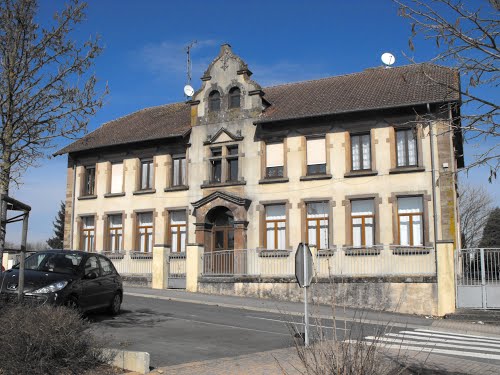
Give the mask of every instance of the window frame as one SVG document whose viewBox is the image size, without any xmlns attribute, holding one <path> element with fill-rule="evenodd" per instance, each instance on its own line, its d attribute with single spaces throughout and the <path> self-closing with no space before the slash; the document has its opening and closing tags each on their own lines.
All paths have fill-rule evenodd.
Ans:
<svg viewBox="0 0 500 375">
<path fill-rule="evenodd" d="M 187 159 L 185 154 L 180 156 L 172 156 L 171 188 L 172 187 L 187 186 Z M 177 174 L 176 171 L 176 161 L 178 161 L 178 169 Z M 178 185 L 175 182 L 176 178 L 176 174 L 179 181 Z"/>
<path fill-rule="evenodd" d="M 400 246 L 419 246 L 417 247 L 425 246 L 425 236 L 424 213 L 424 200 L 422 196 L 398 196 L 397 199 L 397 212 L 396 210 L 397 218 L 398 239 L 398 243 Z M 422 210 L 419 212 L 413 213 L 400 213 L 400 205 L 399 200 L 406 198 L 418 198 L 421 200 Z M 409 228 L 408 239 L 409 245 L 403 245 L 401 242 L 401 216 L 408 216 L 409 218 L 408 224 Z M 414 216 L 420 216 L 420 224 L 421 230 L 420 232 L 421 244 L 417 245 L 414 244 L 413 219 Z"/>
<path fill-rule="evenodd" d="M 278 142 L 265 142 L 265 166 L 264 164 L 265 172 L 265 179 L 280 179 L 285 177 L 285 163 L 286 165 L 285 156 L 285 141 L 280 141 Z M 282 149 L 282 166 L 273 166 L 269 167 L 268 164 L 269 157 L 268 146 L 277 145 L 280 144 Z M 269 174 L 270 170 L 276 170 L 279 172 L 275 175 Z"/>
<path fill-rule="evenodd" d="M 96 219 L 95 215 L 86 215 L 80 217 L 81 223 L 81 228 L 80 235 L 81 237 L 80 242 L 82 251 L 89 252 L 95 252 L 96 228 Z M 93 226 L 89 229 L 85 228 L 85 220 L 92 217 L 93 222 Z"/>
<path fill-rule="evenodd" d="M 330 212 L 330 203 L 327 199 L 323 201 L 319 200 L 317 201 L 309 201 L 305 202 L 305 211 L 306 233 L 306 243 L 310 244 L 309 237 L 309 222 L 316 222 L 316 246 L 317 250 L 326 250 L 330 248 Z M 312 204 L 324 204 L 326 207 L 326 215 L 323 217 L 309 218 L 309 214 L 308 205 Z M 326 221 L 327 225 L 326 233 L 326 237 L 327 243 L 325 248 L 321 247 L 321 221 Z M 320 246 L 317 246 L 319 242 Z"/>
<path fill-rule="evenodd" d="M 107 240 L 110 253 L 119 253 L 123 252 L 123 245 L 124 235 L 123 231 L 124 227 L 123 222 L 123 214 L 107 214 Z M 111 217 L 121 217 L 121 227 L 111 227 Z M 114 232 L 114 241 L 113 240 L 112 232 Z M 118 235 L 121 236 L 121 241 L 118 236 Z M 114 251 L 112 243 L 114 242 Z M 116 232 L 121 231 L 121 234 Z M 121 246 L 118 245 L 121 243 Z"/>
<path fill-rule="evenodd" d="M 232 182 L 238 182 L 239 180 L 239 145 L 237 144 L 232 144 L 234 145 L 230 145 L 226 146 L 226 167 L 227 165 L 226 171 L 225 182 L 231 183 Z M 233 170 L 231 167 L 231 161 L 236 161 L 236 177 L 237 178 L 233 179 L 231 177 Z M 230 150 L 236 150 L 236 153 L 234 154 L 231 153 Z"/>
<path fill-rule="evenodd" d="M 396 154 L 395 158 L 396 160 L 396 168 L 419 167 L 419 155 L 418 144 L 417 139 L 416 128 L 396 128 L 395 131 L 395 140 Z M 399 149 L 398 140 L 398 133 L 404 133 L 404 141 L 403 146 L 404 150 L 405 158 L 404 164 L 400 164 L 398 154 Z M 410 164 L 409 147 L 409 139 L 408 135 L 410 132 L 413 136 L 413 140 L 415 152 L 415 164 Z"/>
<path fill-rule="evenodd" d="M 287 210 L 286 203 L 274 203 L 272 204 L 266 204 L 264 207 L 264 248 L 267 250 L 285 250 L 287 245 Z M 267 208 L 273 206 L 282 206 L 284 210 L 284 215 L 283 219 L 268 219 Z M 268 224 L 273 224 L 274 240 L 274 249 L 269 248 L 267 241 L 268 231 Z M 284 242 L 282 248 L 280 248 L 279 243 L 279 226 L 278 228 L 279 223 L 284 223 Z"/>
<path fill-rule="evenodd" d="M 312 176 L 323 175 L 327 174 L 327 162 L 328 156 L 327 147 L 326 136 L 306 138 L 306 158 L 305 156 L 306 164 L 306 176 Z M 318 164 L 309 164 L 308 149 L 309 151 L 308 142 L 311 141 L 317 141 L 322 140 L 324 144 L 324 163 Z M 321 170 L 313 170 L 319 168 L 317 167 L 320 166 Z"/>
<path fill-rule="evenodd" d="M 84 176 L 82 194 L 84 196 L 91 196 L 95 195 L 96 191 L 96 165 L 90 165 L 88 166 L 84 166 Z M 88 173 L 91 172 L 92 170 L 92 173 Z"/>
<path fill-rule="evenodd" d="M 139 190 L 149 190 L 153 189 L 154 181 L 154 160 L 155 159 L 151 158 L 140 159 L 140 167 L 139 186 Z M 144 167 L 148 165 L 146 179 L 147 183 L 145 187 L 143 184 L 143 175 Z"/>
<path fill-rule="evenodd" d="M 230 109 L 234 109 L 241 108 L 241 91 L 239 87 L 238 86 L 234 86 L 229 90 L 228 101 L 228 108 Z M 234 98 L 238 98 L 237 103 L 237 105 L 233 104 L 233 99 L 236 99 Z M 234 93 L 237 92 L 237 94 Z"/>
<path fill-rule="evenodd" d="M 351 168 L 351 172 L 371 171 L 373 167 L 372 152 L 371 138 L 372 138 L 371 132 L 365 132 L 363 133 L 350 134 L 350 146 Z M 364 136 L 368 136 L 368 155 L 369 159 L 368 164 L 369 164 L 368 168 L 365 167 L 363 157 L 363 146 L 362 139 Z M 360 168 L 356 169 L 354 167 L 354 139 L 359 139 L 358 143 L 359 145 L 359 158 Z"/>
<path fill-rule="evenodd" d="M 187 229 L 188 217 L 187 211 L 183 209 L 173 209 L 168 211 L 168 242 L 170 246 L 172 252 L 183 252 L 181 249 L 183 248 L 182 243 L 182 236 L 178 234 L 180 234 L 183 227 L 185 234 L 184 238 L 185 240 L 184 247 L 184 252 L 188 243 L 187 237 L 188 233 Z M 185 224 L 172 224 L 172 213 L 180 212 L 184 213 L 184 220 Z M 173 251 L 173 233 L 172 228 L 177 228 L 177 240 L 176 247 L 177 251 Z"/>
<path fill-rule="evenodd" d="M 123 161 L 121 162 L 114 162 L 110 163 L 109 171 L 110 171 L 109 192 L 111 194 L 118 194 L 123 193 L 124 187 L 124 173 L 125 167 Z M 120 189 L 117 191 L 113 191 L 113 177 L 114 179 L 113 166 L 120 165 L 122 166 L 121 178 L 121 182 Z"/>
<path fill-rule="evenodd" d="M 223 146 L 218 146 L 216 147 L 210 147 L 210 153 L 211 155 L 209 159 L 210 165 L 210 174 L 209 183 L 214 184 L 223 183 L 223 161 Z M 219 167 L 219 172 L 217 173 L 216 165 L 220 166 Z M 218 153 L 220 150 L 220 155 L 215 155 L 216 151 Z M 219 180 L 216 179 L 216 174 L 218 174 Z"/>
<path fill-rule="evenodd" d="M 365 199 L 352 199 L 350 204 L 351 208 L 351 212 L 350 216 L 351 218 L 350 223 L 352 247 L 358 248 L 362 248 L 371 247 L 375 246 L 376 240 L 376 217 L 375 198 L 367 198 Z M 354 214 L 352 204 L 352 203 L 356 201 L 372 201 L 372 215 L 362 215 Z M 361 219 L 361 242 L 359 246 L 355 245 L 354 232 L 354 219 Z M 366 219 L 372 218 L 372 245 L 366 245 Z"/>
<path fill-rule="evenodd" d="M 208 108 L 209 112 L 219 112 L 221 109 L 221 101 L 222 97 L 221 93 L 217 90 L 213 90 L 209 93 L 208 98 Z"/>
<path fill-rule="evenodd" d="M 153 249 L 154 245 L 154 211 L 153 210 L 147 211 L 136 212 L 136 244 L 138 252 L 146 254 L 151 253 Z M 140 225 L 140 216 L 146 214 L 151 214 L 151 225 Z M 144 251 L 141 250 L 141 229 L 145 229 L 144 236 Z M 151 249 L 147 251 L 149 247 L 149 237 L 151 237 Z M 151 232 L 148 232 L 148 229 L 151 229 Z"/>
</svg>

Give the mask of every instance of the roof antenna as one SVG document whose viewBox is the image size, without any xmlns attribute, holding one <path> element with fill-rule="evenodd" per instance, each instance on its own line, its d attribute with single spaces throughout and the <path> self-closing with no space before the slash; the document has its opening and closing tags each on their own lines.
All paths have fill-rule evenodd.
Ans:
<svg viewBox="0 0 500 375">
<path fill-rule="evenodd" d="M 191 77 L 192 79 L 191 71 L 192 67 L 191 66 L 191 50 L 197 42 L 198 41 L 194 40 L 191 43 L 186 46 L 185 51 L 186 49 L 187 59 L 187 83 L 184 87 L 184 93 L 188 99 L 190 96 L 191 98 L 194 93 L 194 89 L 191 85 Z"/>
<path fill-rule="evenodd" d="M 382 54 L 381 59 L 386 68 L 390 68 L 395 62 L 395 56 L 390 53 L 387 52 Z"/>
</svg>

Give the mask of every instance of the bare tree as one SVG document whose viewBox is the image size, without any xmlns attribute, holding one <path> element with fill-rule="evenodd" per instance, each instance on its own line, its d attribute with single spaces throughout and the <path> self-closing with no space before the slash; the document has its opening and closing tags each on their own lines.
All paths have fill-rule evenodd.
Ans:
<svg viewBox="0 0 500 375">
<path fill-rule="evenodd" d="M 36 19 L 38 8 L 38 0 L 0 0 L 0 150 L 1 154 L 0 167 L 0 193 L 7 194 L 12 183 L 18 184 L 27 168 L 36 165 L 38 160 L 46 155 L 54 145 L 54 140 L 59 137 L 75 137 L 87 128 L 88 120 L 102 105 L 103 95 L 108 92 L 106 87 L 100 95 L 96 90 L 97 77 L 89 72 L 101 50 L 97 36 L 81 42 L 72 39 L 72 33 L 77 25 L 84 21 L 86 4 L 76 0 L 72 0 L 59 12 L 55 13 L 52 22 L 45 27 L 38 25 Z M 2 221 L 0 233 L 0 260 L 5 240 L 5 229 L 6 208 L 2 207 L 1 217 Z"/>
<path fill-rule="evenodd" d="M 459 204 L 460 224 L 462 243 L 462 248 L 468 248 L 477 247 L 482 237 L 484 227 L 492 209 L 493 198 L 483 186 L 479 186 L 467 184 L 463 184 L 459 190 Z"/>
<path fill-rule="evenodd" d="M 499 0 L 466 1 L 460 0 L 393 0 L 399 7 L 399 14 L 403 17 L 409 19 L 411 24 L 411 36 L 409 40 L 410 49 L 414 50 L 417 36 L 436 42 L 437 52 L 431 62 L 442 64 L 456 68 L 459 72 L 462 79 L 462 85 L 456 86 L 441 82 L 437 82 L 460 94 L 466 114 L 456 111 L 455 126 L 461 126 L 466 141 L 475 145 L 474 161 L 468 164 L 467 169 L 486 164 L 490 170 L 490 181 L 495 178 L 500 165 L 499 117 L 498 88 L 500 81 L 500 53 L 497 41 L 500 31 Z M 428 75 L 429 80 L 435 79 Z"/>
</svg>

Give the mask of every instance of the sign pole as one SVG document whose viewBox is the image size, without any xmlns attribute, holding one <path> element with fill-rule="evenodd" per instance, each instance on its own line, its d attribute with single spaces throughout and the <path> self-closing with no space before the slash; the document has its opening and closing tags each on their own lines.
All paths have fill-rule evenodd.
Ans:
<svg viewBox="0 0 500 375">
<path fill-rule="evenodd" d="M 304 286 L 304 313 L 305 335 L 304 339 L 305 347 L 309 347 L 309 327 L 308 306 L 308 286 Z M 308 278 L 308 269 L 307 264 L 306 251 L 304 251 L 304 279 L 307 280 Z"/>
</svg>

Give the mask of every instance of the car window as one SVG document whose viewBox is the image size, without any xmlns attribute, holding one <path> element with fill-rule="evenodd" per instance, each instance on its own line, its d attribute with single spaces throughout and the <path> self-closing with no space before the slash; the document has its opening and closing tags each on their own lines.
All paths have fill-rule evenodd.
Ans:
<svg viewBox="0 0 500 375">
<path fill-rule="evenodd" d="M 99 266 L 99 264 L 96 256 L 90 256 L 87 260 L 85 264 L 85 276 L 87 276 L 91 274 L 91 273 L 95 273 L 98 277 L 100 275 Z"/>
<path fill-rule="evenodd" d="M 25 270 L 34 270 L 46 272 L 66 273 L 71 274 L 76 273 L 80 264 L 82 259 L 82 255 L 77 253 L 42 252 L 31 255 L 25 260 Z M 14 268 L 18 269 L 20 265 L 16 265 Z"/>
<path fill-rule="evenodd" d="M 101 266 L 102 275 L 104 276 L 108 275 L 112 275 L 116 273 L 116 272 L 112 264 L 108 259 L 103 257 L 99 257 L 100 262 Z"/>
</svg>

